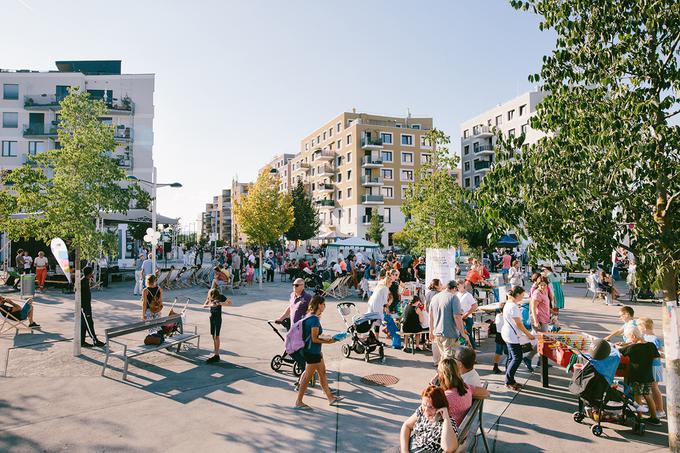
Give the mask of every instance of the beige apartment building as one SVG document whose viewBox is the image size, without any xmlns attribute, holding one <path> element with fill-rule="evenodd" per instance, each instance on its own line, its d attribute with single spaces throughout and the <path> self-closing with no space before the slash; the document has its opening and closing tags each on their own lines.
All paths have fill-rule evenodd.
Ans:
<svg viewBox="0 0 680 453">
<path fill-rule="evenodd" d="M 421 164 L 431 157 L 432 147 L 426 136 L 433 126 L 432 118 L 399 117 L 368 114 L 354 111 L 340 114 L 312 132 L 301 141 L 299 153 L 290 161 L 291 173 L 290 184 L 296 185 L 298 180 L 306 184 L 320 213 L 322 222 L 321 233 L 334 232 L 364 238 L 373 215 L 381 216 L 385 229 L 382 241 L 384 246 L 392 245 L 392 234 L 402 230 L 406 220 L 400 209 L 406 188 L 418 177 Z"/>
<path fill-rule="evenodd" d="M 232 218 L 231 189 L 223 189 L 220 195 L 213 197 L 213 202 L 206 204 L 205 210 L 202 214 L 201 219 L 202 224 L 201 233 L 203 237 L 209 238 L 211 234 L 216 233 L 218 240 L 228 243 L 231 241 Z"/>
<path fill-rule="evenodd" d="M 279 192 L 287 192 L 292 190 L 291 183 L 291 169 L 290 162 L 295 156 L 295 154 L 291 154 L 283 153 L 276 156 L 258 171 L 258 174 L 267 168 L 274 170 L 279 179 Z"/>
<path fill-rule="evenodd" d="M 247 241 L 247 237 L 240 229 L 233 214 L 231 215 L 231 246 L 239 246 L 246 245 Z M 242 196 L 247 194 L 253 183 L 245 183 L 239 182 L 235 178 L 232 182 L 231 195 L 231 200 L 232 204 Z"/>
</svg>

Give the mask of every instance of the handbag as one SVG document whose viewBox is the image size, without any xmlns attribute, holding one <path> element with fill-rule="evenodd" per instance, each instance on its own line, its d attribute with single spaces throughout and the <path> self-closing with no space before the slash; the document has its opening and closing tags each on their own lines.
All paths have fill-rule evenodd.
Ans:
<svg viewBox="0 0 680 453">
<path fill-rule="evenodd" d="M 525 353 L 529 353 L 533 351 L 533 347 L 532 343 L 528 342 L 530 343 L 525 343 L 521 345 L 522 352 Z"/>
<path fill-rule="evenodd" d="M 147 345 L 159 345 L 164 342 L 164 337 L 162 329 L 153 334 L 147 335 L 144 340 L 144 344 Z"/>
</svg>

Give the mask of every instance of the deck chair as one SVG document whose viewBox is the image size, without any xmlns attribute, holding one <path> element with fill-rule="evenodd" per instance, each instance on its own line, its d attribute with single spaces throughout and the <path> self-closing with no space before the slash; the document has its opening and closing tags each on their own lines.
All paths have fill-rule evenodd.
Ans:
<svg viewBox="0 0 680 453">
<path fill-rule="evenodd" d="M 33 334 L 33 328 L 29 327 L 28 320 L 20 320 L 16 317 L 5 310 L 0 306 L 0 318 L 3 320 L 0 324 L 0 335 L 1 335 L 14 329 L 16 334 L 18 334 L 20 328 L 24 328 L 28 330 Z M 25 303 L 32 301 L 32 297 L 31 299 L 27 299 Z"/>
<path fill-rule="evenodd" d="M 169 271 L 163 271 L 162 269 L 158 275 L 156 282 L 157 287 L 161 287 L 163 285 L 170 273 Z"/>
<path fill-rule="evenodd" d="M 338 299 L 342 298 L 339 294 L 338 289 L 340 282 L 344 280 L 344 277 L 338 277 L 332 282 L 330 286 L 323 291 L 323 295 L 326 296 L 332 297 Z"/>
<path fill-rule="evenodd" d="M 179 269 L 171 269 L 162 286 L 165 289 L 171 289 L 171 288 L 175 281 L 179 273 Z"/>
<path fill-rule="evenodd" d="M 591 303 L 595 302 L 596 298 L 603 297 L 607 304 L 611 303 L 611 298 L 610 294 L 605 291 L 601 290 L 598 286 L 597 282 L 591 274 L 586 277 L 587 288 L 586 295 L 587 296 L 589 292 L 592 293 Z"/>
</svg>

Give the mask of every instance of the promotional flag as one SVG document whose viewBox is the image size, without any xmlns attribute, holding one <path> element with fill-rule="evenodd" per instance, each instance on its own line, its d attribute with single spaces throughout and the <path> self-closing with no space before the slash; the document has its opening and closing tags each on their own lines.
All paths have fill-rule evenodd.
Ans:
<svg viewBox="0 0 680 453">
<path fill-rule="evenodd" d="M 52 252 L 60 267 L 64 273 L 69 283 L 71 283 L 71 272 L 69 258 L 68 254 L 68 250 L 63 240 L 59 238 L 53 238 L 50 245 Z"/>
<path fill-rule="evenodd" d="M 426 286 L 435 278 L 439 279 L 444 286 L 450 281 L 455 279 L 456 273 L 456 251 L 454 248 L 444 249 L 426 248 Z"/>
</svg>

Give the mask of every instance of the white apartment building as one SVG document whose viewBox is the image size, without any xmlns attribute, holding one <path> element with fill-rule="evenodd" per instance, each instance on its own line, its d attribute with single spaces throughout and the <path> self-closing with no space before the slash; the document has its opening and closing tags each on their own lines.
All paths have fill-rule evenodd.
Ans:
<svg viewBox="0 0 680 453">
<path fill-rule="evenodd" d="M 290 161 L 296 156 L 293 154 L 283 153 L 276 156 L 258 171 L 258 174 L 268 167 L 271 171 L 275 170 L 275 174 L 279 179 L 279 191 L 283 193 L 289 192 L 294 188 L 291 184 L 291 168 Z"/>
<path fill-rule="evenodd" d="M 0 69 L 0 170 L 10 170 L 24 164 L 26 156 L 53 149 L 58 146 L 57 128 L 59 120 L 59 103 L 67 94 L 68 87 L 77 87 L 91 94 L 92 98 L 104 100 L 109 109 L 102 121 L 113 126 L 117 147 L 110 152 L 119 159 L 119 164 L 129 174 L 148 181 L 152 179 L 153 158 L 154 74 L 121 74 L 121 60 L 106 61 L 56 61 L 57 71 L 12 70 Z"/>
<path fill-rule="evenodd" d="M 547 94 L 546 92 L 532 91 L 523 94 L 515 98 L 462 123 L 460 127 L 461 145 L 461 176 L 460 180 L 463 188 L 473 190 L 478 187 L 483 177 L 489 170 L 495 159 L 495 153 L 496 139 L 494 129 L 498 129 L 505 136 L 518 136 L 525 132 L 525 144 L 532 144 L 545 135 L 543 132 L 532 129 L 529 125 L 529 119 L 536 111 L 537 106 Z"/>
</svg>

